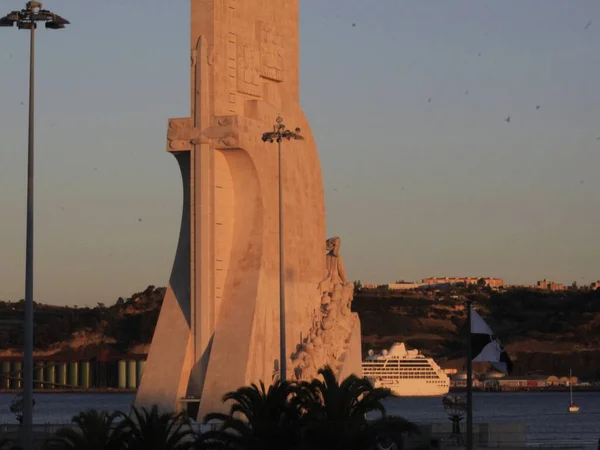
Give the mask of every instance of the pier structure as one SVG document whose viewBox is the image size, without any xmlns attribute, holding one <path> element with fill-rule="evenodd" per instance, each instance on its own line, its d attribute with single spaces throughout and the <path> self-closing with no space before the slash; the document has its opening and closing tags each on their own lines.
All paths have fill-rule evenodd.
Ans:
<svg viewBox="0 0 600 450">
<path fill-rule="evenodd" d="M 108 359 L 98 358 L 83 359 L 69 358 L 58 358 L 51 356 L 34 358 L 34 390 L 73 390 L 106 389 L 135 390 L 139 387 L 144 369 L 146 356 L 141 354 Z M 19 390 L 23 389 L 23 362 L 22 357 L 0 357 L 0 391 Z"/>
</svg>

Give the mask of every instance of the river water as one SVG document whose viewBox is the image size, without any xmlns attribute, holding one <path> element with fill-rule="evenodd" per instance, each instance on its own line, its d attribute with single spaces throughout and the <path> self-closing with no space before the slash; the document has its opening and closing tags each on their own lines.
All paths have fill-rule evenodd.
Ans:
<svg viewBox="0 0 600 450">
<path fill-rule="evenodd" d="M 484 393 L 474 392 L 474 422 L 488 423 L 493 422 L 523 422 L 527 428 L 527 437 L 530 442 L 547 443 L 558 441 L 595 443 L 600 439 L 600 392 L 576 392 L 575 399 L 581 409 L 579 413 L 569 413 L 567 409 L 569 402 L 569 394 L 563 392 L 523 393 Z M 135 394 L 125 393 L 102 394 L 98 393 L 35 393 L 34 422 L 38 424 L 50 423 L 54 424 L 69 423 L 71 417 L 81 411 L 94 408 L 111 411 L 117 410 L 128 412 Z M 449 422 L 439 397 L 406 397 L 390 399 L 385 403 L 388 413 L 401 416 L 418 423 L 440 423 Z M 17 423 L 9 410 L 9 405 L 15 394 L 1 393 L 0 398 L 0 423 Z"/>
<path fill-rule="evenodd" d="M 600 392 L 574 392 L 574 400 L 580 407 L 580 413 L 568 413 L 568 406 L 570 401 L 568 392 L 541 392 L 489 393 L 473 392 L 474 423 L 511 422 L 520 422 L 526 425 L 528 443 L 551 443 L 555 442 L 572 443 L 586 443 L 586 449 L 592 442 L 594 450 L 600 437 Z M 440 423 L 449 421 L 439 398 L 414 398 L 405 397 L 392 399 L 386 402 L 386 408 L 389 414 L 399 415 L 418 423 Z M 466 418 L 461 424 L 461 428 L 464 433 Z"/>
</svg>

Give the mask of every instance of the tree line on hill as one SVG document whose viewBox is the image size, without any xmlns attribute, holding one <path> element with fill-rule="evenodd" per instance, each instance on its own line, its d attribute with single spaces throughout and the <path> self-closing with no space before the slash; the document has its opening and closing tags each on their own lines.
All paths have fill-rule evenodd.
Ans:
<svg viewBox="0 0 600 450">
<path fill-rule="evenodd" d="M 536 289 L 519 288 L 496 291 L 488 287 L 473 285 L 466 286 L 451 285 L 432 289 L 407 291 L 363 290 L 355 298 L 353 306 L 361 318 L 364 353 L 370 348 L 382 349 L 388 347 L 395 341 L 403 341 L 439 361 L 464 359 L 467 327 L 466 322 L 466 301 L 470 299 L 505 346 L 516 349 L 511 356 L 515 359 L 515 374 L 567 374 L 570 366 L 581 377 L 600 378 L 600 290 L 573 290 L 552 292 Z"/>
<path fill-rule="evenodd" d="M 68 343 L 76 332 L 100 333 L 108 341 L 115 341 L 110 346 L 121 352 L 127 352 L 133 345 L 150 343 L 153 335 L 166 288 L 157 288 L 150 286 L 143 291 L 136 293 L 126 299 L 120 298 L 111 306 L 99 302 L 95 307 L 55 306 L 35 303 L 35 349 L 45 350 L 57 345 Z M 0 302 L 0 316 L 5 321 L 10 318 L 10 326 L 4 326 L 0 331 L 0 349 L 18 349 L 23 347 L 23 330 L 20 322 L 24 313 L 24 300 L 16 302 Z"/>
<path fill-rule="evenodd" d="M 470 299 L 486 319 L 505 346 L 527 341 L 544 343 L 548 346 L 544 351 L 520 349 L 521 357 L 517 357 L 517 370 L 527 373 L 561 374 L 568 363 L 580 377 L 600 375 L 600 339 L 600 291 L 576 290 L 554 292 L 532 289 L 509 289 L 498 292 L 481 285 L 452 285 L 423 290 L 399 291 L 362 289 L 358 283 L 352 309 L 360 315 L 363 337 L 363 353 L 372 348 L 379 350 L 389 347 L 394 341 L 403 341 L 440 361 L 456 359 L 464 355 L 466 324 L 465 303 Z M 105 338 L 105 346 L 125 353 L 138 344 L 150 344 L 166 289 L 150 286 L 143 291 L 134 294 L 128 298 L 119 298 L 112 306 L 100 303 L 93 307 L 64 307 L 36 304 L 36 348 L 41 350 L 66 346 L 76 332 L 95 333 Z M 0 349 L 21 349 L 23 344 L 22 328 L 13 324 L 23 319 L 24 301 L 14 302 L 0 302 L 0 325 L 4 322 L 9 325 L 0 326 Z M 554 342 L 556 347 L 569 348 L 568 352 L 561 353 L 551 347 Z"/>
</svg>

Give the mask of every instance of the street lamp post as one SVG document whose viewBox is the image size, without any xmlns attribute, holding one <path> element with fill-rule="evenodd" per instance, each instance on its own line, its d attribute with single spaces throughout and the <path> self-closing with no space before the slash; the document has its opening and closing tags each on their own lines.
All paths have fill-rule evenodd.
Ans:
<svg viewBox="0 0 600 450">
<path fill-rule="evenodd" d="M 287 366 L 285 309 L 285 273 L 283 235 L 283 194 L 282 171 L 282 140 L 301 140 L 305 139 L 300 135 L 300 128 L 296 128 L 295 131 L 287 130 L 283 123 L 283 119 L 279 116 L 276 120 L 273 131 L 262 134 L 262 141 L 270 143 L 277 142 L 278 146 L 278 186 L 279 208 L 279 280 L 280 300 L 279 304 L 280 308 L 280 381 L 286 381 L 287 375 Z"/>
<path fill-rule="evenodd" d="M 46 29 L 61 29 L 70 22 L 56 14 L 42 8 L 42 3 L 35 1 L 28 1 L 24 10 L 13 11 L 0 19 L 0 27 L 11 27 L 15 25 L 20 29 L 30 30 L 30 62 L 29 85 L 28 163 L 27 174 L 26 262 L 25 293 L 24 342 L 25 340 L 24 358 L 23 431 L 22 436 L 24 449 L 28 450 L 32 448 L 33 394 L 33 346 L 34 342 L 33 329 L 34 325 L 33 316 L 33 257 L 34 177 L 34 100 L 35 48 L 35 30 L 38 22 L 45 22 Z"/>
</svg>

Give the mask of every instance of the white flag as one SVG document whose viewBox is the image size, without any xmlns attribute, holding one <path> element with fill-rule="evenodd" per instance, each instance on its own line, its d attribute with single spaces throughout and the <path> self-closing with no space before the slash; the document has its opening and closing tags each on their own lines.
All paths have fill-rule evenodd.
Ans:
<svg viewBox="0 0 600 450">
<path fill-rule="evenodd" d="M 507 374 L 511 372 L 512 368 L 512 362 L 501 343 L 496 337 L 491 329 L 479 314 L 471 307 L 471 334 L 470 338 L 473 361 L 486 362 L 491 362 L 495 368 Z"/>
</svg>

